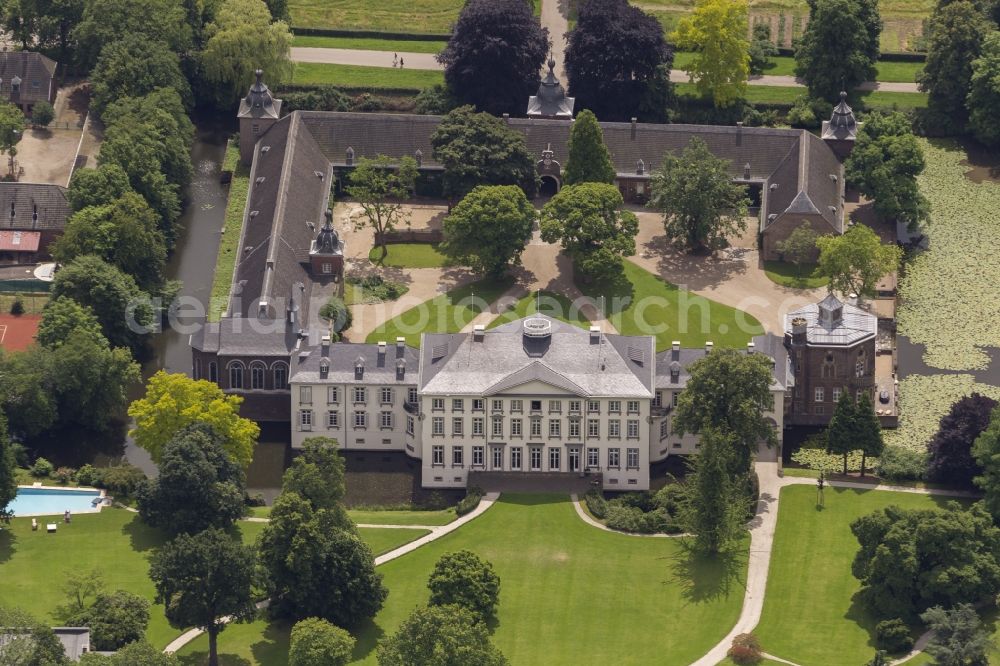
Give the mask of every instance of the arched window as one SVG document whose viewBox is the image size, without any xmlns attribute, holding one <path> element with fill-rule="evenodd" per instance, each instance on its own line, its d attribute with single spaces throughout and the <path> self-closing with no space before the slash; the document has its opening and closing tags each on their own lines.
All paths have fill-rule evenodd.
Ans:
<svg viewBox="0 0 1000 666">
<path fill-rule="evenodd" d="M 277 390 L 282 390 L 287 388 L 288 380 L 288 365 L 280 360 L 272 365 L 273 377 L 274 382 L 273 387 Z"/>
<path fill-rule="evenodd" d="M 833 378 L 835 375 L 835 366 L 834 359 L 832 354 L 828 354 L 824 360 L 822 368 L 822 378 Z"/>
<path fill-rule="evenodd" d="M 208 380 L 213 383 L 218 384 L 218 370 L 216 362 L 213 361 L 209 363 L 209 375 Z"/>
<path fill-rule="evenodd" d="M 202 379 L 201 372 L 202 374 L 201 359 L 195 359 L 193 365 L 193 379 L 198 380 Z"/>
<path fill-rule="evenodd" d="M 233 361 L 228 365 L 229 375 L 229 389 L 243 389 L 243 377 L 244 367 L 242 362 L 237 361 Z"/>
<path fill-rule="evenodd" d="M 856 375 L 858 378 L 862 377 L 866 374 L 867 368 L 867 359 L 866 350 L 863 348 L 859 350 L 856 366 Z"/>
<path fill-rule="evenodd" d="M 261 390 L 265 389 L 265 376 L 266 366 L 261 361 L 255 361 L 250 364 L 251 384 L 251 389 L 256 390 Z"/>
</svg>

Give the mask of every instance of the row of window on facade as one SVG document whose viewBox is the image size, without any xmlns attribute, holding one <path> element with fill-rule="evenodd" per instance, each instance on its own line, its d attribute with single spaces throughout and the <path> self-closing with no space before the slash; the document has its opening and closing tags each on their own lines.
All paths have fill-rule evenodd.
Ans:
<svg viewBox="0 0 1000 666">
<path fill-rule="evenodd" d="M 565 401 L 568 414 L 581 414 L 584 401 L 573 399 Z M 550 399 L 547 403 L 547 414 L 563 413 L 564 400 Z M 523 413 L 525 400 L 521 399 L 509 399 L 509 409 L 511 413 Z M 587 414 L 601 414 L 601 400 L 586 400 Z M 504 399 L 495 398 L 490 400 L 491 413 L 505 412 L 505 403 Z M 528 400 L 528 405 L 530 413 L 542 413 L 544 400 L 539 399 Z M 627 413 L 637 415 L 640 411 L 640 400 L 626 400 L 625 404 Z M 465 412 L 465 398 L 452 398 L 451 403 L 451 412 Z M 445 398 L 431 398 L 431 411 L 436 412 L 445 411 Z M 623 401 L 619 400 L 608 400 L 608 413 L 621 413 Z M 485 411 L 486 399 L 471 399 L 471 411 Z"/>
<path fill-rule="evenodd" d="M 523 470 L 523 447 L 515 446 L 509 447 L 491 446 L 491 469 L 500 470 Z M 530 446 L 528 450 L 528 470 L 562 472 L 563 447 L 548 447 L 548 467 L 543 470 L 543 446 Z M 606 470 L 621 470 L 621 448 L 608 448 L 606 454 Z M 600 448 L 591 447 L 586 449 L 586 470 L 601 470 Z M 574 472 L 580 471 L 580 461 L 581 449 L 577 447 L 569 447 L 567 451 L 567 471 Z M 485 468 L 485 446 L 475 444 L 471 449 L 471 468 Z M 465 446 L 456 445 L 451 447 L 451 467 L 465 467 Z M 445 445 L 433 445 L 431 455 L 431 465 L 435 467 L 445 467 Z M 639 448 L 626 448 L 626 470 L 638 470 L 640 461 Z"/>
<path fill-rule="evenodd" d="M 249 363 L 249 368 L 241 361 L 233 360 L 226 365 L 229 381 L 228 388 L 236 390 L 250 389 L 251 390 L 286 389 L 288 385 L 288 365 L 283 361 L 274 361 L 269 368 L 263 361 L 253 361 Z M 201 359 L 194 359 L 194 379 L 206 379 L 213 383 L 219 383 L 218 364 L 214 361 L 208 362 L 208 375 L 202 375 L 202 368 Z M 272 378 L 272 383 L 268 387 L 266 380 L 269 370 Z"/>
</svg>

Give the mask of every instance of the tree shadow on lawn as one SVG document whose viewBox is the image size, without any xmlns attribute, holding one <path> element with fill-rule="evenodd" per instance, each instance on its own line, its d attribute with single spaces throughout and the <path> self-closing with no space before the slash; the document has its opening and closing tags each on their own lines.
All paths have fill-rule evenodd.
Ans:
<svg viewBox="0 0 1000 666">
<path fill-rule="evenodd" d="M 263 633 L 264 640 L 251 644 L 251 650 L 257 663 L 269 666 L 287 666 L 289 653 L 291 624 L 284 621 L 274 621 L 267 625 Z"/>
<path fill-rule="evenodd" d="M 670 582 L 679 586 L 686 601 L 693 603 L 702 603 L 728 597 L 737 588 L 741 595 L 745 587 L 745 574 L 748 563 L 747 539 L 743 539 L 738 546 L 717 554 L 709 555 L 696 551 L 688 540 L 681 541 L 681 549 L 672 559 L 673 576 Z"/>
<path fill-rule="evenodd" d="M 201 651 L 177 658 L 182 666 L 203 666 L 208 663 L 209 656 L 207 651 Z M 231 654 L 219 652 L 219 666 L 252 666 L 250 661 L 246 658 Z M 269 666 L 273 664 L 287 664 L 287 655 L 284 661 L 278 662 L 259 662 L 265 663 Z"/>
<path fill-rule="evenodd" d="M 852 595 L 850 607 L 844 616 L 845 619 L 855 623 L 867 633 L 868 637 L 866 645 L 874 652 L 877 648 L 875 636 L 875 627 L 878 621 L 870 612 L 863 602 L 860 589 Z"/>
<path fill-rule="evenodd" d="M 0 564 L 4 563 L 11 559 L 16 549 L 17 538 L 10 529 L 9 525 L 4 526 L 0 526 Z"/>
<path fill-rule="evenodd" d="M 385 632 L 383 628 L 375 623 L 372 619 L 367 619 L 356 627 L 351 633 L 355 637 L 356 641 L 352 654 L 352 661 L 358 661 L 367 658 L 377 647 L 380 640 L 385 636 Z M 419 604 L 415 604 L 413 608 L 417 608 Z"/>
<path fill-rule="evenodd" d="M 728 281 L 747 272 L 748 268 L 746 261 L 729 258 L 719 254 L 709 255 L 689 253 L 674 246 L 665 235 L 659 235 L 650 239 L 640 250 L 648 256 L 658 257 L 655 274 L 665 280 L 689 290 L 699 290 Z"/>
<path fill-rule="evenodd" d="M 122 527 L 122 533 L 129 537 L 132 549 L 137 552 L 144 552 L 152 550 L 159 547 L 167 541 L 166 535 L 160 530 L 146 525 L 136 512 L 130 521 Z"/>
</svg>

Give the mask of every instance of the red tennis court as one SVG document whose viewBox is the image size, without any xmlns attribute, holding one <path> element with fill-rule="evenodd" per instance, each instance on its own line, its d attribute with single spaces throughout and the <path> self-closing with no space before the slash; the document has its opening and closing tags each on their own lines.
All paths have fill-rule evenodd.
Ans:
<svg viewBox="0 0 1000 666">
<path fill-rule="evenodd" d="M 40 315 L 23 315 L 17 316 L 4 314 L 0 316 L 0 347 L 7 351 L 20 351 L 26 349 L 34 340 L 41 317 Z"/>
</svg>

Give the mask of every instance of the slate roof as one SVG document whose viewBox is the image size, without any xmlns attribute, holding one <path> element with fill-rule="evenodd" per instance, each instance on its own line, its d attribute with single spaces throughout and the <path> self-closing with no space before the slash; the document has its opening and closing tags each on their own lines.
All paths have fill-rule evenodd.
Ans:
<svg viewBox="0 0 1000 666">
<path fill-rule="evenodd" d="M 50 85 L 56 71 L 57 63 L 44 55 L 34 52 L 22 51 L 2 51 L 0 55 L 0 96 L 22 103 L 31 103 L 35 101 L 48 100 Z M 15 94 L 12 89 L 12 81 L 15 76 L 21 79 L 19 93 Z"/>
<path fill-rule="evenodd" d="M 540 315 L 534 316 L 551 322 L 551 334 L 547 344 L 532 339 L 526 344 L 521 319 L 486 331 L 481 341 L 474 340 L 473 334 L 424 334 L 422 338 L 419 389 L 426 394 L 491 395 L 534 381 L 544 382 L 580 396 L 645 397 L 652 397 L 654 362 L 653 337 L 602 335 L 593 337 L 586 330 Z M 638 361 L 619 351 L 630 347 L 636 351 L 633 357 L 642 356 Z"/>
<path fill-rule="evenodd" d="M 575 97 L 567 97 L 563 87 L 555 75 L 554 71 L 555 61 L 551 57 L 548 62 L 549 70 L 545 78 L 541 81 L 536 95 L 529 98 L 526 116 L 534 117 L 572 118 L 575 101 Z"/>
<path fill-rule="evenodd" d="M 0 229 L 31 230 L 61 230 L 65 228 L 67 219 L 71 212 L 65 188 L 58 185 L 11 182 L 0 182 Z"/>
<path fill-rule="evenodd" d="M 805 318 L 807 327 L 807 343 L 819 346 L 850 346 L 876 335 L 877 331 L 877 316 L 849 303 L 842 303 L 830 293 L 823 301 L 807 305 L 801 309 L 785 314 L 785 332 L 792 334 L 792 321 L 797 318 Z M 838 306 L 842 308 L 842 314 L 827 321 L 821 314 L 821 309 L 835 310 Z"/>
<path fill-rule="evenodd" d="M 732 178 L 759 182 L 767 186 L 778 184 L 774 191 L 766 187 L 767 214 L 781 215 L 800 193 L 838 231 L 842 231 L 842 204 L 839 183 L 843 180 L 842 167 L 832 150 L 819 138 L 803 130 L 751 127 L 613 122 L 601 122 L 603 136 L 617 173 L 622 177 L 645 178 L 660 165 L 665 152 L 681 152 L 695 135 L 705 141 L 714 155 L 728 159 Z M 421 166 L 425 169 L 440 169 L 441 165 L 434 160 L 430 138 L 441 120 L 440 116 L 406 114 L 296 111 L 291 115 L 299 115 L 324 154 L 335 166 L 346 166 L 348 149 L 352 149 L 354 159 L 382 154 L 394 157 L 422 155 Z M 532 118 L 510 118 L 505 121 L 524 135 L 528 150 L 538 157 L 550 144 L 556 161 L 566 161 L 571 120 Z M 636 174 L 638 160 L 644 163 L 644 175 Z"/>
<path fill-rule="evenodd" d="M 418 376 L 419 351 L 404 344 L 401 349 L 395 342 L 387 341 L 385 354 L 379 353 L 378 344 L 354 343 L 337 343 L 329 345 L 325 353 L 322 345 L 314 346 L 293 356 L 290 383 L 345 383 L 362 382 L 366 384 L 416 385 Z M 364 361 L 364 371 L 359 380 L 355 370 L 359 358 Z M 326 378 L 321 375 L 320 368 L 324 358 L 329 364 Z M 400 360 L 403 368 L 402 376 L 398 372 Z"/>
<path fill-rule="evenodd" d="M 858 126 L 856 119 L 851 108 L 846 102 L 847 94 L 843 90 L 840 94 L 840 103 L 834 108 L 829 121 L 824 121 L 822 128 L 822 139 L 849 140 L 855 140 Z"/>
<path fill-rule="evenodd" d="M 706 356 L 706 351 L 702 348 L 666 349 L 656 355 L 655 389 L 684 390 L 690 378 L 689 366 L 697 360 Z M 783 390 L 793 383 L 788 354 L 781 337 L 767 334 L 753 338 L 754 345 L 754 353 L 760 353 L 774 360 L 774 378 L 777 383 L 772 388 Z"/>
<path fill-rule="evenodd" d="M 241 99 L 238 114 L 238 118 L 269 118 L 276 119 L 280 117 L 280 111 L 282 100 L 274 98 L 268 87 L 263 81 L 263 71 L 259 69 L 255 71 L 255 81 L 251 86 L 246 96 Z"/>
</svg>

